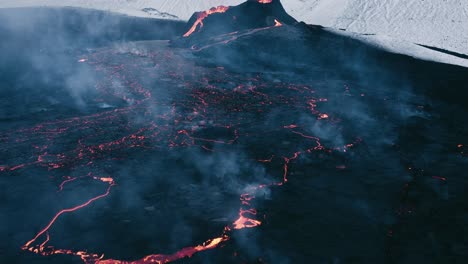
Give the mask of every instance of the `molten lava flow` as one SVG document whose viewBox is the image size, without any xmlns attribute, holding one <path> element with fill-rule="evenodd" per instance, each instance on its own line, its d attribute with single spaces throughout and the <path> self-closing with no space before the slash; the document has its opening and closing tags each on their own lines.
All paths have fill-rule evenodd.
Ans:
<svg viewBox="0 0 468 264">
<path fill-rule="evenodd" d="M 282 23 L 280 22 L 276 19 L 274 20 L 275 24 L 275 25 L 273 26 L 278 27 L 282 26 Z"/>
<path fill-rule="evenodd" d="M 274 0 L 258 0 L 258 3 L 265 4 L 273 3 L 271 2 Z"/>
<path fill-rule="evenodd" d="M 239 217 L 233 224 L 233 228 L 235 229 L 239 229 L 250 228 L 258 226 L 262 223 L 260 221 L 244 216 L 248 214 L 254 216 L 258 213 L 255 209 L 247 209 L 249 210 L 240 209 L 239 213 Z"/>
<path fill-rule="evenodd" d="M 139 260 L 133 261 L 124 261 L 111 259 L 97 260 L 93 262 L 88 262 L 86 263 L 103 264 L 148 264 L 152 263 L 161 264 L 172 262 L 178 260 L 189 257 L 191 257 L 196 253 L 215 248 L 223 242 L 224 242 L 230 239 L 227 235 L 222 235 L 224 236 L 214 238 L 207 241 L 200 245 L 192 247 L 188 247 L 184 248 L 173 254 L 169 255 L 158 254 L 152 255 L 147 256 Z"/>
<path fill-rule="evenodd" d="M 278 21 L 275 18 L 275 25 L 271 26 L 256 28 L 243 31 L 239 32 L 239 31 L 232 32 L 225 34 L 220 35 L 212 38 L 213 42 L 203 46 L 199 47 L 196 45 L 194 45 L 190 48 L 195 51 L 200 51 L 213 46 L 221 44 L 228 44 L 242 37 L 273 28 L 282 26 L 282 23 Z"/>
<path fill-rule="evenodd" d="M 58 210 L 47 223 L 37 223 L 42 229 L 21 248 L 26 251 L 45 256 L 60 254 L 79 257 L 85 264 L 166 263 L 189 257 L 199 252 L 216 248 L 229 241 L 233 232 L 241 229 L 257 227 L 262 224 L 258 216 L 260 212 L 253 203 L 265 189 L 278 187 L 287 184 L 295 163 L 300 163 L 307 154 L 316 153 L 346 152 L 357 144 L 359 140 L 340 146 L 325 146 L 318 137 L 310 133 L 306 125 L 296 120 L 281 120 L 267 126 L 259 125 L 268 114 L 277 109 L 308 115 L 319 122 L 334 125 L 333 116 L 319 111 L 320 105 L 328 103 L 328 99 L 318 97 L 312 87 L 287 81 L 275 82 L 269 76 L 236 74 L 220 68 L 205 68 L 189 64 L 183 59 L 166 50 L 147 54 L 146 58 L 151 66 L 146 68 L 127 53 L 111 51 L 100 51 L 89 55 L 87 62 L 105 75 L 96 86 L 100 103 L 112 98 L 127 102 L 124 106 L 88 115 L 54 120 L 10 132 L 5 136 L 1 133 L 2 151 L 27 149 L 32 154 L 1 161 L 0 172 L 6 173 L 43 168 L 56 179 L 56 188 L 53 193 L 67 191 L 77 182 L 88 178 L 94 184 L 107 186 L 106 191 L 74 207 Z M 121 161 L 143 153 L 170 153 L 191 148 L 207 153 L 221 153 L 254 144 L 256 154 L 247 157 L 263 168 L 272 166 L 272 177 L 265 177 L 240 195 L 238 215 L 217 234 L 199 245 L 187 246 L 171 254 L 155 254 L 135 257 L 135 262 L 105 258 L 103 253 L 96 253 L 73 249 L 59 249 L 49 245 L 54 239 L 54 225 L 64 215 L 83 209 L 99 199 L 104 199 L 119 180 L 103 173 L 102 167 L 115 165 Z M 170 84 L 162 87 L 176 89 L 183 96 L 177 97 L 152 96 L 151 89 L 143 87 L 149 77 L 159 81 L 163 75 Z M 155 111 L 149 106 L 157 105 L 166 111 Z M 266 29 L 261 27 L 242 34 L 248 34 Z M 123 84 L 119 89 L 109 89 L 116 83 Z M 460 144 L 457 148 L 461 150 L 466 146 Z M 260 139 L 272 138 L 266 143 Z M 114 195 L 119 195 L 113 188 Z"/>
<path fill-rule="evenodd" d="M 223 13 L 225 12 L 230 8 L 226 6 L 217 6 L 219 7 L 214 7 L 206 11 L 200 12 L 198 13 L 197 18 L 193 25 L 183 36 L 186 37 L 190 36 L 198 27 L 199 25 L 201 29 L 203 26 L 203 20 L 210 15 L 216 13 Z"/>
<path fill-rule="evenodd" d="M 61 215 L 73 212 L 86 207 L 97 200 L 105 197 L 109 195 L 111 189 L 114 183 L 112 178 L 95 178 L 98 180 L 109 183 L 107 190 L 102 194 L 97 196 L 90 199 L 84 203 L 71 208 L 64 209 L 58 212 L 49 222 L 43 229 L 36 234 L 36 236 L 23 245 L 22 249 L 46 256 L 46 255 L 59 254 L 66 254 L 79 255 L 89 257 L 92 256 L 84 253 L 80 254 L 74 252 L 70 250 L 63 250 L 45 247 L 50 238 L 48 231 Z M 39 245 L 31 245 L 44 234 L 46 235 L 46 239 Z"/>
</svg>

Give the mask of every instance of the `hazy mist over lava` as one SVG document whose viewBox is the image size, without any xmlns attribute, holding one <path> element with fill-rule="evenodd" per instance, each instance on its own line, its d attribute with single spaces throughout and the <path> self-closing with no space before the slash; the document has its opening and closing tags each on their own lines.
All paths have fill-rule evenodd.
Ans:
<svg viewBox="0 0 468 264">
<path fill-rule="evenodd" d="M 465 151 L 468 130 L 464 121 L 467 111 L 456 91 L 466 86 L 466 69 L 426 62 L 388 53 L 313 26 L 297 22 L 278 6 L 279 1 L 248 1 L 242 5 L 206 15 L 197 12 L 188 23 L 137 18 L 83 9 L 12 9 L 0 11 L 0 99 L 0 179 L 2 214 L 0 253 L 2 262 L 53 263 L 117 263 L 121 260 L 147 264 L 152 261 L 183 263 L 391 263 L 442 263 L 446 260 L 457 261 L 466 257 L 460 248 L 468 245 L 464 239 L 454 240 L 456 232 L 465 232 L 462 205 L 466 205 L 463 174 L 467 164 Z M 52 220 L 63 208 L 73 208 Z M 441 226 L 450 220 L 455 229 Z M 448 182 L 455 182 L 448 194 Z"/>
</svg>

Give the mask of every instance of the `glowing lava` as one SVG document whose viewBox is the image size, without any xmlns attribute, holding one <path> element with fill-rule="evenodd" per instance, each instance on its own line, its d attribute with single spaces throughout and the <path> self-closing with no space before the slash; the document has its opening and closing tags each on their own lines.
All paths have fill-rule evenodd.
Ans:
<svg viewBox="0 0 468 264">
<path fill-rule="evenodd" d="M 183 36 L 186 37 L 190 36 L 198 27 L 201 28 L 203 27 L 203 20 L 210 15 L 216 13 L 223 13 L 225 12 L 230 8 L 226 6 L 217 6 L 219 7 L 214 7 L 206 11 L 200 12 L 197 14 L 197 18 L 196 20 L 192 26 Z"/>
<path fill-rule="evenodd" d="M 233 228 L 236 229 L 250 228 L 255 227 L 261 225 L 261 221 L 256 220 L 248 217 L 245 215 L 250 215 L 255 216 L 258 212 L 254 209 L 247 209 L 249 210 L 240 209 L 239 216 L 239 217 L 233 224 Z"/>
<path fill-rule="evenodd" d="M 273 26 L 278 27 L 282 26 L 282 23 L 280 22 L 276 19 L 274 20 L 275 24 L 275 25 Z"/>
<path fill-rule="evenodd" d="M 86 207 L 97 200 L 105 197 L 109 195 L 111 189 L 114 183 L 112 178 L 102 178 L 96 177 L 94 179 L 109 183 L 108 187 L 104 193 L 90 199 L 84 203 L 70 208 L 64 209 L 58 212 L 49 222 L 43 229 L 36 234 L 36 236 L 23 245 L 22 249 L 30 251 L 44 256 L 56 254 L 62 254 L 79 255 L 86 263 L 88 258 L 96 258 L 97 255 L 93 254 L 87 254 L 86 252 L 82 251 L 75 252 L 71 250 L 56 249 L 52 247 L 46 247 L 46 245 L 50 239 L 49 233 L 48 232 L 49 230 L 61 215 L 68 213 L 74 212 L 81 209 Z M 46 233 L 46 239 L 40 245 L 32 246 L 32 244 Z M 61 184 L 61 188 L 64 186 Z"/>
<path fill-rule="evenodd" d="M 222 235 L 224 236 L 214 238 L 207 241 L 200 245 L 193 247 L 188 247 L 184 248 L 173 254 L 169 255 L 158 254 L 152 255 L 147 256 L 139 260 L 133 261 L 125 261 L 109 259 L 105 260 L 97 260 L 93 262 L 88 262 L 89 264 L 93 263 L 98 264 L 148 264 L 152 263 L 161 264 L 172 262 L 180 259 L 192 257 L 195 253 L 215 248 L 223 242 L 224 242 L 230 239 L 227 235 Z"/>
<path fill-rule="evenodd" d="M 312 153 L 345 152 L 354 146 L 358 141 L 340 146 L 326 146 L 302 124 L 289 119 L 275 121 L 267 127 L 253 126 L 274 110 L 281 109 L 310 116 L 321 123 L 332 123 L 328 115 L 319 111 L 320 105 L 328 103 L 327 99 L 318 97 L 310 86 L 291 82 L 276 82 L 260 73 L 250 76 L 230 72 L 219 67 L 211 69 L 192 65 L 171 50 L 155 51 L 143 59 L 139 56 L 129 57 L 128 53 L 117 53 L 113 50 L 96 52 L 90 55 L 87 62 L 95 67 L 96 71 L 104 73 L 105 78 L 96 85 L 100 100 L 105 101 L 112 97 L 127 102 L 124 106 L 88 115 L 55 120 L 10 132 L 3 138 L 2 147 L 7 151 L 14 149 L 29 149 L 33 146 L 32 155 L 25 155 L 5 162 L 0 168 L 1 172 L 7 172 L 44 168 L 57 179 L 58 192 L 83 179 L 90 179 L 92 183 L 106 186 L 102 193 L 76 206 L 60 210 L 52 215 L 48 222 L 38 224 L 42 229 L 23 245 L 22 250 L 45 256 L 62 254 L 80 257 L 85 264 L 166 263 L 193 256 L 195 253 L 216 248 L 229 241 L 233 232 L 241 229 L 257 227 L 263 223 L 258 218 L 260 210 L 256 209 L 253 203 L 261 189 L 274 188 L 286 184 L 294 162 L 300 162 L 301 158 Z M 275 175 L 254 184 L 239 197 L 238 215 L 217 234 L 203 243 L 194 242 L 194 246 L 185 247 L 171 254 L 153 254 L 146 256 L 139 256 L 132 261 L 105 259 L 103 253 L 95 253 L 73 249 L 61 249 L 48 245 L 55 232 L 52 227 L 64 214 L 70 214 L 108 196 L 111 190 L 117 195 L 117 191 L 113 189 L 119 179 L 102 173 L 103 164 L 114 164 L 131 157 L 135 153 L 158 151 L 167 153 L 181 149 L 194 148 L 206 153 L 220 152 L 244 146 L 262 144 L 260 139 L 269 137 L 273 140 L 257 147 L 260 152 L 248 157 L 260 167 L 272 166 Z M 159 80 L 166 76 L 169 84 L 163 87 L 177 89 L 182 96 L 168 98 L 152 95 L 153 89 L 145 88 L 140 78 Z M 122 89 L 108 89 L 116 82 L 123 83 Z M 274 144 L 283 140 L 292 142 L 279 147 Z M 140 61 L 151 61 L 151 67 L 145 68 Z M 166 111 L 154 111 L 153 105 L 159 106 Z M 71 144 L 63 144 L 64 139 L 73 139 Z M 67 174 L 75 170 L 81 171 L 79 175 Z M 219 132 L 222 136 L 199 132 Z M 68 171 L 64 176 L 63 168 Z M 144 77 L 136 77 L 139 73 Z"/>
<path fill-rule="evenodd" d="M 274 0 L 258 0 L 258 3 L 265 4 L 273 3 L 271 2 Z"/>
</svg>

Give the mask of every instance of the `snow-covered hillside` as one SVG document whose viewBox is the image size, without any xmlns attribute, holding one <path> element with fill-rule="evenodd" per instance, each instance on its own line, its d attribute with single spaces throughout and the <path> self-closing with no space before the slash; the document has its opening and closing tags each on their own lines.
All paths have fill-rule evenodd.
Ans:
<svg viewBox="0 0 468 264">
<path fill-rule="evenodd" d="M 243 0 L 0 0 L 0 8 L 7 7 L 51 6 L 67 6 L 88 8 L 104 10 L 122 13 L 134 16 L 164 18 L 188 20 L 194 12 L 208 9 L 214 6 L 225 5 L 236 5 L 245 1 Z M 164 14 L 170 14 L 165 16 Z"/>
<path fill-rule="evenodd" d="M 468 55 L 468 0 L 285 0 L 286 9 L 298 19 L 306 22 L 363 34 L 375 34 L 379 41 L 394 39 L 399 42 L 403 41 L 426 45 Z M 391 47 L 396 45 L 388 43 Z M 373 37 L 367 37 L 370 41 Z"/>
<path fill-rule="evenodd" d="M 292 16 L 307 23 L 321 25 L 335 29 L 340 33 L 346 34 L 397 52 L 415 56 L 420 58 L 461 65 L 468 66 L 468 61 L 464 55 L 468 54 L 468 0 L 282 0 L 284 7 Z M 107 10 L 137 16 L 187 20 L 195 11 L 206 10 L 213 6 L 224 5 L 237 5 L 245 0 L 0 0 L 0 7 L 53 6 L 71 6 Z M 451 55 L 419 46 L 414 44 L 420 44 L 450 51 Z"/>
</svg>

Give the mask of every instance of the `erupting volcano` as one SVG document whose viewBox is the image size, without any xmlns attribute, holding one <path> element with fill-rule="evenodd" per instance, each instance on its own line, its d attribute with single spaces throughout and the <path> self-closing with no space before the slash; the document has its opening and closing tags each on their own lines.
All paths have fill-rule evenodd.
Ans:
<svg viewBox="0 0 468 264">
<path fill-rule="evenodd" d="M 230 7 L 222 6 L 214 7 L 209 10 L 195 13 L 190 19 L 188 23 L 188 31 L 182 36 L 187 37 L 191 36 L 195 33 L 200 36 L 211 37 L 221 34 L 239 31 L 249 29 L 262 28 L 270 26 L 278 25 L 278 21 L 290 25 L 298 22 L 287 13 L 279 0 L 250 0 L 237 6 Z"/>
</svg>

